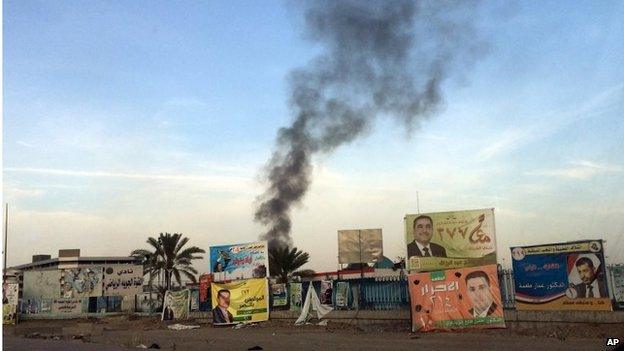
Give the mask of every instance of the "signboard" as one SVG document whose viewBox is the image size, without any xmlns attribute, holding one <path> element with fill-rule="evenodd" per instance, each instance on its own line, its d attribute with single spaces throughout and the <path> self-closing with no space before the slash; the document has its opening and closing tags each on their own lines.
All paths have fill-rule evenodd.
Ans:
<svg viewBox="0 0 624 351">
<path fill-rule="evenodd" d="M 213 324 L 220 325 L 244 322 L 255 322 L 268 320 L 269 316 L 269 299 L 268 282 L 266 278 L 241 280 L 228 283 L 221 283 L 213 282 L 211 286 L 212 306 L 214 306 L 212 311 L 213 315 Z"/>
<path fill-rule="evenodd" d="M 517 247 L 511 248 L 515 286 L 516 306 L 517 310 L 613 310 L 609 296 L 605 268 L 602 240 L 593 240 L 533 246 Z"/>
<path fill-rule="evenodd" d="M 271 287 L 273 303 L 272 303 L 274 307 L 285 306 L 288 304 L 287 295 L 286 284 L 272 284 Z"/>
<path fill-rule="evenodd" d="M 6 282 L 2 284 L 3 290 L 3 324 L 15 324 L 17 321 L 17 309 L 19 298 L 19 283 L 8 283 Z"/>
<path fill-rule="evenodd" d="M 105 296 L 125 296 L 136 295 L 142 293 L 143 277 L 144 277 L 142 265 L 108 265 L 103 268 L 104 275 L 103 280 L 103 288 Z"/>
<path fill-rule="evenodd" d="M 337 282 L 336 287 L 336 298 L 335 296 L 336 303 L 336 307 L 341 308 L 345 308 L 349 305 L 348 304 L 349 282 Z"/>
<path fill-rule="evenodd" d="M 319 295 L 320 302 L 321 304 L 326 305 L 332 306 L 333 305 L 332 301 L 333 289 L 333 282 L 331 281 L 321 281 L 320 292 L 320 297 Z"/>
<path fill-rule="evenodd" d="M 210 257 L 211 271 L 213 274 L 213 280 L 220 282 L 228 280 L 235 280 L 257 278 L 266 278 L 268 270 L 268 253 L 266 240 L 258 242 L 248 243 L 243 244 L 216 246 L 210 247 Z"/>
<path fill-rule="evenodd" d="M 483 266 L 412 274 L 408 276 L 408 282 L 412 313 L 412 331 L 430 331 L 440 329 L 444 330 L 470 328 L 505 328 L 503 309 L 501 301 L 496 265 Z"/>
<path fill-rule="evenodd" d="M 382 234 L 382 229 L 363 229 L 359 230 L 338 230 L 338 236 L 339 264 L 379 262 L 383 257 Z"/>
<path fill-rule="evenodd" d="M 63 298 L 61 299 L 54 299 L 52 305 L 52 313 L 56 314 L 73 315 L 78 315 L 82 313 L 82 298 Z"/>
<path fill-rule="evenodd" d="M 302 299 L 302 283 L 291 283 L 289 284 L 290 306 L 290 310 L 293 311 L 300 311 L 302 307 L 303 304 Z"/>
<path fill-rule="evenodd" d="M 199 276 L 199 302 L 202 303 L 209 301 L 209 294 L 210 284 L 212 280 L 212 274 L 205 273 Z"/>
<path fill-rule="evenodd" d="M 494 209 L 485 209 L 405 215 L 405 237 L 407 245 L 408 270 L 418 272 L 496 264 L 496 248 L 494 214 Z"/>
<path fill-rule="evenodd" d="M 187 319 L 189 318 L 190 298 L 190 290 L 186 289 L 181 291 L 166 291 L 164 298 L 163 306 L 163 310 L 161 316 L 161 320 L 168 320 Z"/>
<path fill-rule="evenodd" d="M 615 302 L 622 307 L 624 304 L 624 266 L 619 265 L 611 267 L 612 280 L 613 284 L 613 290 L 614 288 L 613 294 Z"/>
</svg>

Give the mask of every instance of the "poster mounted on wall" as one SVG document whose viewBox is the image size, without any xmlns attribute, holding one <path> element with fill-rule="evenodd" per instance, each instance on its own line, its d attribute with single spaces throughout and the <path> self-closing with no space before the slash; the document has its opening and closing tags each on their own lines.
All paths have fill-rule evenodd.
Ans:
<svg viewBox="0 0 624 351">
<path fill-rule="evenodd" d="M 269 268 L 267 242 L 265 241 L 249 243 L 217 246 L 210 247 L 210 268 L 213 275 L 213 280 L 219 282 L 233 280 L 259 278 L 267 278 L 268 266 Z"/>
</svg>

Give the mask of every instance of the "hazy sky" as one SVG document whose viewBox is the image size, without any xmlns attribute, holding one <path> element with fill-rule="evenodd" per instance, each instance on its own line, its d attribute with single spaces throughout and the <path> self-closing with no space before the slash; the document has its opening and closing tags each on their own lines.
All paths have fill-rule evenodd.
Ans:
<svg viewBox="0 0 624 351">
<path fill-rule="evenodd" d="M 234 1 L 4 1 L 4 196 L 10 207 L 8 265 L 27 263 L 33 254 L 56 254 L 60 248 L 80 248 L 85 256 L 126 255 L 160 232 L 182 232 L 198 247 L 254 241 L 264 228 L 253 221 L 255 198 L 263 192 L 262 169 L 272 151 L 277 129 L 289 123 L 287 73 L 311 60 L 320 49 L 302 39 L 299 21 L 285 2 Z M 312 256 L 308 268 L 324 271 L 337 268 L 337 229 L 382 228 L 386 257 L 404 256 L 403 216 L 416 211 L 416 193 L 420 192 L 420 212 L 495 207 L 499 260 L 508 267 L 510 246 L 595 238 L 604 238 L 609 262 L 624 262 L 624 39 L 624 2 L 616 1 L 559 2 L 526 1 L 489 4 L 476 19 L 480 34 L 489 42 L 487 53 L 476 66 L 444 84 L 444 109 L 410 135 L 390 118 L 379 121 L 369 135 L 314 161 L 313 188 L 293 216 L 293 242 Z M 207 258 L 196 265 L 200 272 L 208 270 Z"/>
</svg>

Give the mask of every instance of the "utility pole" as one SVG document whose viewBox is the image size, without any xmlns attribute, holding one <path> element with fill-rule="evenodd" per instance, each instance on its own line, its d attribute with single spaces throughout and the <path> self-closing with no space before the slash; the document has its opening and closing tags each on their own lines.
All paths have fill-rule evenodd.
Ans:
<svg viewBox="0 0 624 351">
<path fill-rule="evenodd" d="M 419 199 L 419 193 L 420 192 L 416 191 L 417 203 L 417 213 L 420 214 Z"/>
</svg>

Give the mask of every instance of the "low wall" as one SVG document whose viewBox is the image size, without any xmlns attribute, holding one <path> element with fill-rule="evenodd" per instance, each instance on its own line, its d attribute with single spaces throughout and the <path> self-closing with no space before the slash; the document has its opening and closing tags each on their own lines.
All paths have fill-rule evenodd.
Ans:
<svg viewBox="0 0 624 351">
<path fill-rule="evenodd" d="M 505 320 L 509 323 L 586 323 L 609 324 L 624 324 L 624 311 L 527 311 L 505 310 Z M 391 323 L 404 322 L 409 324 L 410 316 L 409 310 L 403 309 L 401 310 L 362 310 L 358 311 L 350 310 L 335 310 L 330 312 L 325 319 L 332 321 L 357 324 L 361 323 L 365 324 L 370 323 Z M 296 320 L 300 313 L 286 310 L 275 310 L 270 312 L 270 318 L 273 320 Z M 212 320 L 211 312 L 190 312 L 192 318 Z"/>
</svg>

